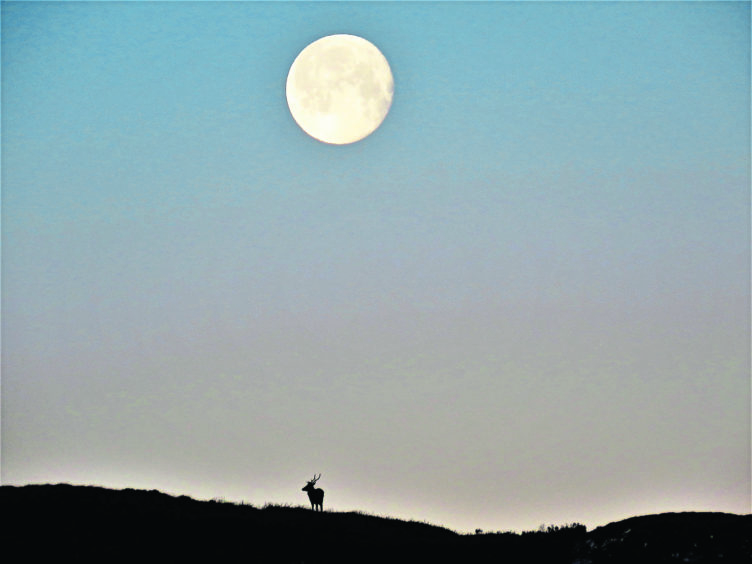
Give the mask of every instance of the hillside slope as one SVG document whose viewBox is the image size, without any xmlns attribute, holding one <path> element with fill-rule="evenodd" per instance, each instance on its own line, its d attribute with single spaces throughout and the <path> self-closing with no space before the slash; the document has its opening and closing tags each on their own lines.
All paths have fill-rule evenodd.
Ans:
<svg viewBox="0 0 752 564">
<path fill-rule="evenodd" d="M 153 490 L 112 490 L 100 487 L 59 485 L 0 486 L 0 508 L 13 519 L 3 532 L 3 544 L 6 554 L 20 548 L 25 560 L 38 560 L 66 555 L 78 561 L 151 562 L 189 558 L 291 563 L 336 562 L 528 562 L 597 564 L 603 562 L 750 562 L 752 558 L 752 516 L 711 513 L 685 513 L 635 517 L 587 532 L 583 526 L 552 528 L 544 532 L 463 535 L 439 526 L 355 513 L 313 512 L 307 509 L 271 506 L 263 508 L 172 496 Z"/>
</svg>

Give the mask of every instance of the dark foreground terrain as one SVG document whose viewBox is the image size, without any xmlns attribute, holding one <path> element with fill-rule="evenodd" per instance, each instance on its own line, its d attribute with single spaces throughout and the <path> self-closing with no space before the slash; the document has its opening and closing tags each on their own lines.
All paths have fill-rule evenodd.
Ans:
<svg viewBox="0 0 752 564">
<path fill-rule="evenodd" d="M 576 524 L 523 533 L 491 533 L 464 535 L 433 525 L 354 513 L 325 512 L 317 514 L 307 509 L 271 506 L 260 509 L 252 506 L 171 496 L 155 490 L 113 490 L 100 487 L 63 485 L 0 486 L 0 507 L 8 525 L 3 526 L 3 556 L 18 555 L 7 562 L 33 562 L 51 559 L 80 562 L 173 562 L 183 559 L 218 562 L 347 563 L 450 562 L 555 563 L 752 563 L 752 516 L 720 513 L 673 513 L 635 517 L 587 531 L 584 526 Z"/>
</svg>

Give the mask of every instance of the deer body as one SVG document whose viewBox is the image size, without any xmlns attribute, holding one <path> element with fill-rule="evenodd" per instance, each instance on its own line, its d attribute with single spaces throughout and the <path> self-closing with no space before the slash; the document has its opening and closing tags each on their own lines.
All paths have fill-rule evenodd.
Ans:
<svg viewBox="0 0 752 564">
<path fill-rule="evenodd" d="M 307 482 L 306 486 L 301 490 L 307 492 L 312 508 L 315 512 L 317 510 L 323 511 L 324 490 L 313 487 L 321 476 L 320 473 L 318 477 L 314 476 L 313 480 Z"/>
</svg>

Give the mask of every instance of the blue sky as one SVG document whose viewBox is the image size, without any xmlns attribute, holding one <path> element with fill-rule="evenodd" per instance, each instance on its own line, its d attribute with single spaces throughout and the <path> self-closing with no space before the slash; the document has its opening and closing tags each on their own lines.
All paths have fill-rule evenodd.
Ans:
<svg viewBox="0 0 752 564">
<path fill-rule="evenodd" d="M 462 530 L 535 528 L 541 523 L 582 522 L 592 526 L 636 514 L 686 510 L 750 511 L 749 324 L 750 15 L 748 2 L 511 3 L 2 2 L 2 483 L 70 482 L 159 489 L 182 494 L 275 503 L 304 503 L 299 487 L 320 471 L 329 506 L 426 520 Z M 395 95 L 389 115 L 376 133 L 350 146 L 325 145 L 302 133 L 286 108 L 285 81 L 294 57 L 310 42 L 333 33 L 359 34 L 381 49 L 394 73 Z"/>
</svg>

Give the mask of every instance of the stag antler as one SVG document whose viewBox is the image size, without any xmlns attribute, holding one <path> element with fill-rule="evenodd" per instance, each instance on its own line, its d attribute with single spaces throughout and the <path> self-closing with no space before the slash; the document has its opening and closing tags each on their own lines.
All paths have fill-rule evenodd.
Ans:
<svg viewBox="0 0 752 564">
<path fill-rule="evenodd" d="M 321 475 L 320 473 L 317 478 L 315 474 L 314 473 L 313 481 L 312 479 L 311 483 L 314 484 L 320 479 Z"/>
</svg>

